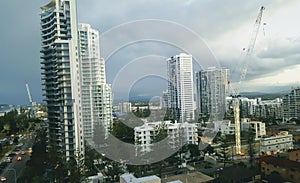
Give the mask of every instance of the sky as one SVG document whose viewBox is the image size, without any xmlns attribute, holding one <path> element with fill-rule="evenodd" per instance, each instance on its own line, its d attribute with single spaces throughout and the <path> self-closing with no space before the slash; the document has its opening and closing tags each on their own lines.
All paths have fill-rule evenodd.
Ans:
<svg viewBox="0 0 300 183">
<path fill-rule="evenodd" d="M 240 87 L 240 91 L 288 92 L 292 86 L 300 86 L 300 27 L 298 17 L 300 17 L 300 0 L 253 0 L 249 1 L 231 0 L 128 0 L 124 1 L 116 0 L 77 0 L 77 14 L 78 22 L 90 23 L 94 29 L 100 30 L 101 38 L 100 42 L 101 48 L 100 52 L 106 61 L 107 82 L 112 84 L 115 98 L 129 94 L 134 95 L 159 95 L 165 87 L 166 67 L 166 59 L 181 52 L 187 52 L 192 54 L 194 58 L 194 70 L 209 66 L 228 67 L 231 71 L 231 79 L 233 84 L 239 80 L 240 71 L 243 67 L 242 61 L 245 54 L 243 49 L 248 47 L 255 20 L 261 6 L 265 6 L 261 28 L 257 38 L 253 54 L 249 62 L 247 76 Z M 1 0 L 0 5 L 0 20 L 1 24 L 0 45 L 0 104 L 20 104 L 24 105 L 29 103 L 24 81 L 28 81 L 33 101 L 42 102 L 42 91 L 40 49 L 40 7 L 47 4 L 49 0 L 30 1 L 8 0 Z"/>
</svg>

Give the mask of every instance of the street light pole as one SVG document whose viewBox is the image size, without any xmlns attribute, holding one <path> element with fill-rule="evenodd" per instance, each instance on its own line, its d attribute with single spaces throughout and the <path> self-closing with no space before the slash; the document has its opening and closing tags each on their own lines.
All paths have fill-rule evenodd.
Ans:
<svg viewBox="0 0 300 183">
<path fill-rule="evenodd" d="M 15 179 L 15 183 L 17 183 L 17 177 L 16 170 L 12 168 L 8 168 L 10 169 L 7 169 L 7 171 L 13 171 L 14 173 Z"/>
</svg>

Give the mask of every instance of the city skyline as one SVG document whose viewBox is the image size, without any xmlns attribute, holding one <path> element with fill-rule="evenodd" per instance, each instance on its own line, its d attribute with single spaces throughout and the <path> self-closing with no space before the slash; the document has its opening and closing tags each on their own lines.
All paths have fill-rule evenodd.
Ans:
<svg viewBox="0 0 300 183">
<path fill-rule="evenodd" d="M 135 20 L 156 19 L 171 21 L 181 24 L 194 31 L 202 37 L 214 54 L 222 66 L 226 67 L 235 72 L 235 66 L 241 60 L 240 56 L 243 48 L 247 46 L 259 7 L 264 5 L 266 9 L 263 20 L 266 24 L 261 29 L 254 51 L 254 59 L 251 63 L 245 82 L 249 87 L 241 91 L 271 91 L 267 88 L 279 87 L 278 92 L 290 90 L 290 86 L 299 86 L 299 77 L 295 77 L 299 72 L 299 56 L 297 52 L 300 46 L 299 36 L 300 28 L 295 25 L 299 12 L 300 3 L 295 0 L 287 2 L 279 1 L 253 1 L 245 3 L 232 0 L 228 1 L 226 5 L 214 2 L 180 1 L 164 1 L 159 3 L 155 0 L 148 3 L 138 2 L 117 2 L 97 1 L 93 0 L 88 3 L 84 1 L 78 1 L 78 16 L 79 22 L 86 22 L 92 24 L 101 34 L 120 24 Z M 28 80 L 34 102 L 42 102 L 39 51 L 40 46 L 39 19 L 39 7 L 49 2 L 44 0 L 39 3 L 33 2 L 20 2 L 14 1 L 1 1 L 3 23 L 11 26 L 4 27 L 3 32 L 0 37 L 2 58 L 0 71 L 1 75 L 0 103 L 17 104 L 29 104 L 24 81 Z M 107 77 L 108 83 L 112 83 L 116 72 L 134 58 L 149 54 L 161 55 L 168 57 L 179 53 L 172 48 L 149 43 L 128 49 L 115 55 L 111 60 L 112 64 L 107 69 Z M 17 11 L 13 14 L 9 13 L 17 6 L 23 6 L 22 11 Z M 172 14 L 173 10 L 182 10 L 177 14 Z M 163 5 L 168 5 L 162 10 L 157 7 Z M 131 32 L 124 32 L 124 36 L 129 36 Z M 136 93 L 141 95 L 143 91 Z"/>
</svg>

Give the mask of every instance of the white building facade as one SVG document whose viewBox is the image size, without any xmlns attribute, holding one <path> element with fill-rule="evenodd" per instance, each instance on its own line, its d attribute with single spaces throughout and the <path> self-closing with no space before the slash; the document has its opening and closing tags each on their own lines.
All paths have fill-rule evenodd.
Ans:
<svg viewBox="0 0 300 183">
<path fill-rule="evenodd" d="M 43 84 L 43 88 L 48 115 L 47 120 L 47 130 L 48 144 L 47 149 L 53 148 L 56 149 L 60 156 L 65 160 L 84 154 L 84 144 L 82 128 L 82 117 L 80 97 L 81 93 L 80 82 L 80 63 L 78 49 L 76 2 L 75 0 L 52 0 L 51 2 L 41 8 L 41 36 L 42 40 L 41 51 L 42 76 Z"/>
<path fill-rule="evenodd" d="M 265 123 L 258 121 L 251 121 L 249 122 L 242 122 L 241 125 L 241 130 L 244 131 L 252 130 L 255 135 L 255 139 L 259 139 L 266 135 L 266 132 Z M 233 122 L 232 124 L 230 120 L 223 120 L 223 122 L 220 126 L 220 128 L 219 128 L 221 133 L 227 135 L 234 135 L 235 133 L 235 125 Z"/>
<path fill-rule="evenodd" d="M 120 183 L 161 183 L 161 179 L 158 177 L 154 175 L 145 177 L 136 178 L 133 174 L 127 173 L 120 175 Z"/>
<path fill-rule="evenodd" d="M 180 54 L 167 59 L 167 65 L 168 87 L 168 108 L 170 108 L 172 113 L 172 117 L 176 120 L 181 123 L 187 122 L 195 119 L 194 108 L 195 110 L 194 103 L 194 92 L 193 71 L 192 56 L 184 53 Z"/>
<path fill-rule="evenodd" d="M 254 132 L 256 140 L 257 139 L 259 139 L 265 136 L 266 134 L 266 130 L 265 123 L 258 121 L 253 121 L 249 122 L 249 128 Z"/>
<path fill-rule="evenodd" d="M 269 154 L 274 154 L 278 153 L 285 152 L 290 149 L 293 149 L 293 135 L 285 131 L 282 132 L 281 131 L 278 135 L 272 136 L 266 136 L 260 139 L 260 152 L 262 153 Z"/>
<path fill-rule="evenodd" d="M 179 143 L 179 139 L 181 139 L 185 142 L 182 143 L 193 144 L 198 144 L 198 130 L 196 124 L 186 123 L 173 123 L 170 121 L 166 121 L 162 122 L 161 121 L 157 122 L 150 122 L 146 123 L 142 126 L 136 127 L 134 129 L 135 144 L 139 152 L 143 153 L 152 151 L 153 139 L 154 139 L 156 134 L 158 133 L 159 129 L 164 127 L 167 132 L 170 147 L 174 148 L 178 147 Z"/>
<path fill-rule="evenodd" d="M 129 102 L 121 102 L 123 103 L 119 103 L 119 110 L 120 114 L 126 114 L 132 111 L 132 104 Z"/>
<path fill-rule="evenodd" d="M 105 133 L 108 134 L 110 127 L 112 123 L 112 101 L 111 86 L 106 83 L 105 69 L 105 65 L 104 60 L 100 57 L 99 34 L 97 30 L 91 28 L 89 24 L 78 24 L 78 30 L 81 61 L 81 87 L 82 93 L 81 97 L 82 101 L 82 111 L 84 139 L 91 143 L 93 139 L 96 127 L 103 128 Z"/>
</svg>

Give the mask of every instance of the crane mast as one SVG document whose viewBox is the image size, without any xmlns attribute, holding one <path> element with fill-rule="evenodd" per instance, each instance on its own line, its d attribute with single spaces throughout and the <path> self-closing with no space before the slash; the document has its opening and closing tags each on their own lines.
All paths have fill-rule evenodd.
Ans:
<svg viewBox="0 0 300 183">
<path fill-rule="evenodd" d="M 262 18 L 263 12 L 265 9 L 265 8 L 263 5 L 260 9 L 259 15 L 258 16 L 255 22 L 253 30 L 249 44 L 247 50 L 246 55 L 244 59 L 244 66 L 242 70 L 239 82 L 236 90 L 233 90 L 234 93 L 232 102 L 234 114 L 235 130 L 236 152 L 236 154 L 242 154 L 241 149 L 240 129 L 240 117 L 239 96 L 239 88 L 241 83 L 245 78 L 247 72 L 248 66 L 248 61 L 252 54 L 260 27 Z"/>
<path fill-rule="evenodd" d="M 27 90 L 28 97 L 29 99 L 30 105 L 33 105 L 33 103 L 31 95 L 29 88 L 28 83 L 29 82 L 25 81 L 25 85 Z"/>
</svg>

